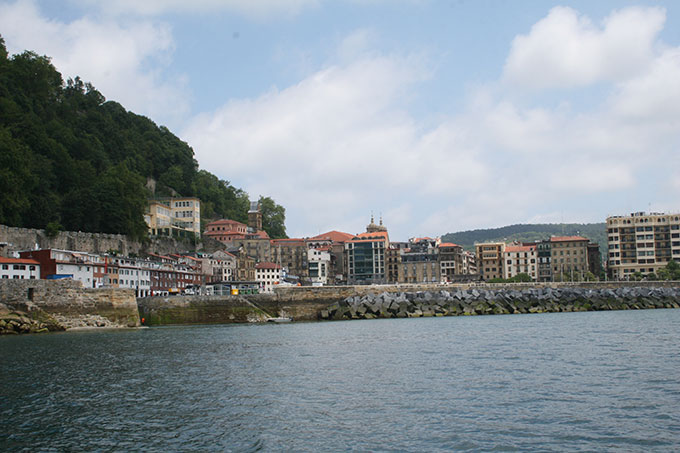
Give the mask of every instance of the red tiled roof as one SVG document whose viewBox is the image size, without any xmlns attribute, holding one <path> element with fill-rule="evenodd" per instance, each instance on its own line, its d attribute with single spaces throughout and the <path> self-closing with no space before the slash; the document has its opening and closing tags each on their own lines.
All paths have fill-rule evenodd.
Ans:
<svg viewBox="0 0 680 453">
<path fill-rule="evenodd" d="M 452 247 L 462 247 L 454 243 L 441 243 L 440 245 L 439 243 L 439 248 Z"/>
<path fill-rule="evenodd" d="M 229 224 L 234 225 L 241 225 L 245 227 L 246 226 L 244 223 L 229 219 L 221 219 L 209 223 L 205 226 L 207 227 L 213 225 L 225 225 Z"/>
<path fill-rule="evenodd" d="M 347 242 L 358 242 L 379 241 L 383 240 L 385 241 L 389 241 L 388 233 L 385 231 L 375 232 L 371 233 L 367 232 L 359 234 L 355 236 Z"/>
<path fill-rule="evenodd" d="M 314 247 L 314 250 L 321 251 L 327 251 L 331 250 L 331 246 L 329 245 L 326 246 Z"/>
<path fill-rule="evenodd" d="M 271 262 L 263 262 L 255 264 L 255 268 L 258 269 L 280 269 L 280 267 L 278 264 Z"/>
<path fill-rule="evenodd" d="M 536 249 L 535 245 L 528 246 L 518 245 L 509 245 L 505 247 L 505 252 L 528 252 L 533 251 Z"/>
<path fill-rule="evenodd" d="M 334 230 L 324 233 L 320 234 L 316 236 L 309 238 L 309 240 L 314 241 L 329 240 L 333 242 L 346 242 L 354 237 L 350 234 Z"/>
<path fill-rule="evenodd" d="M 551 243 L 552 242 L 559 242 L 578 241 L 588 241 L 588 239 L 584 237 L 578 236 L 556 236 L 550 238 Z"/>
<path fill-rule="evenodd" d="M 0 263 L 3 264 L 23 264 L 38 265 L 41 264 L 37 261 L 32 259 L 16 258 L 8 258 L 0 257 Z"/>
</svg>

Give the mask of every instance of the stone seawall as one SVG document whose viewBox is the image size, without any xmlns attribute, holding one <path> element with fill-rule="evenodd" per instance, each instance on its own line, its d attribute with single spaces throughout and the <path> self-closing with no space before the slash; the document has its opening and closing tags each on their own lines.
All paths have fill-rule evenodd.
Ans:
<svg viewBox="0 0 680 453">
<path fill-rule="evenodd" d="M 14 252 L 38 249 L 60 249 L 102 254 L 112 251 L 116 251 L 123 255 L 139 255 L 149 252 L 164 254 L 202 250 L 210 253 L 223 248 L 222 244 L 210 238 L 204 238 L 196 243 L 189 240 L 179 240 L 172 238 L 156 238 L 145 242 L 131 240 L 127 236 L 118 234 L 95 233 L 64 231 L 53 237 L 48 237 L 42 229 L 17 228 L 0 225 L 0 244 L 7 244 L 0 248 L 0 254 L 7 256 Z"/>
<path fill-rule="evenodd" d="M 388 317 L 440 316 L 608 310 L 659 308 L 678 308 L 680 301 L 680 282 L 647 282 L 633 286 L 629 283 L 617 282 L 597 282 L 584 284 L 505 284 L 345 286 L 331 287 L 281 287 L 272 295 L 210 296 L 182 296 L 145 298 L 138 301 L 140 313 L 148 325 L 200 323 L 225 323 L 262 321 L 269 317 L 291 317 L 299 321 L 331 320 Z"/>
<path fill-rule="evenodd" d="M 13 279 L 0 281 L 0 332 L 11 333 L 10 331 L 39 331 L 46 329 L 51 331 L 90 327 L 136 327 L 140 325 L 136 299 L 133 290 L 112 288 L 102 289 L 83 288 L 79 281 L 67 280 L 20 280 Z M 25 327 L 17 326 L 21 322 Z"/>
</svg>

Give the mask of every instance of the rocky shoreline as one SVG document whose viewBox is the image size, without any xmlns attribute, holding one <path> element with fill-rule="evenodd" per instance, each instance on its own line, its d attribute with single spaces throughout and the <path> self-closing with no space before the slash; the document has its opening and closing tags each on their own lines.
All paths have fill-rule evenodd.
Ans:
<svg viewBox="0 0 680 453">
<path fill-rule="evenodd" d="M 28 311 L 22 310 L 18 310 L 13 307 L 4 304 L 0 304 L 0 335 L 13 335 L 27 333 L 43 333 L 66 330 L 66 327 L 53 317 L 36 307 L 27 307 Z"/>
<path fill-rule="evenodd" d="M 660 287 L 624 287 L 613 289 L 549 288 L 505 289 L 463 289 L 432 291 L 425 291 L 372 294 L 348 297 L 331 305 L 320 313 L 320 320 L 333 320 L 445 316 L 542 313 L 549 312 L 568 312 L 668 308 L 680 308 L 680 289 Z"/>
</svg>

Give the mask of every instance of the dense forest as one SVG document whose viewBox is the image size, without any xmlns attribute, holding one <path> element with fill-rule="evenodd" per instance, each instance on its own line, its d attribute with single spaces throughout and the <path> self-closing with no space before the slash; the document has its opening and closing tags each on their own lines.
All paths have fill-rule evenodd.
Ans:
<svg viewBox="0 0 680 453">
<path fill-rule="evenodd" d="M 0 224 L 22 227 L 41 228 L 58 226 L 66 230 L 128 234 L 137 239 L 147 236 L 147 228 L 143 218 L 148 198 L 175 195 L 201 198 L 202 219 L 226 218 L 246 222 L 249 203 L 248 194 L 199 167 L 191 147 L 163 126 L 158 126 L 148 118 L 127 111 L 118 103 L 108 100 L 89 83 L 85 83 L 78 77 L 65 81 L 47 57 L 28 51 L 9 57 L 4 40 L 0 36 Z M 273 239 L 285 237 L 285 209 L 268 197 L 260 198 L 265 229 Z M 154 193 L 147 187 L 147 181 L 155 181 Z"/>
<path fill-rule="evenodd" d="M 553 236 L 561 236 L 578 235 L 583 236 L 600 245 L 601 251 L 605 249 L 607 244 L 605 223 L 594 223 L 590 224 L 521 224 L 492 229 L 482 229 L 452 233 L 448 233 L 442 236 L 442 241 L 456 243 L 468 250 L 473 250 L 475 242 L 503 241 L 507 242 L 518 241 L 533 241 L 547 239 Z"/>
</svg>

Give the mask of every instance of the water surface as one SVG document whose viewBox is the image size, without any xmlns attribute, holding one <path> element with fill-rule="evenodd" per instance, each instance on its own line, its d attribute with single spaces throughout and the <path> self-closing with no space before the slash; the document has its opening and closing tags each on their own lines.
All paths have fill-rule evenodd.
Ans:
<svg viewBox="0 0 680 453">
<path fill-rule="evenodd" d="M 277 325 L 241 325 L 173 327 L 101 332 L 81 332 L 0 338 L 0 449 L 10 451 L 274 451 L 453 451 L 671 451 L 680 449 L 680 309 L 522 315 L 373 320 Z"/>
</svg>

